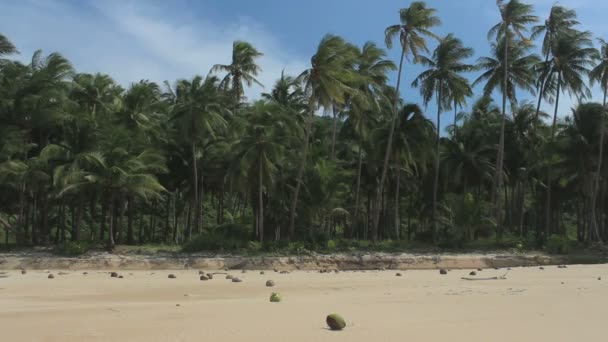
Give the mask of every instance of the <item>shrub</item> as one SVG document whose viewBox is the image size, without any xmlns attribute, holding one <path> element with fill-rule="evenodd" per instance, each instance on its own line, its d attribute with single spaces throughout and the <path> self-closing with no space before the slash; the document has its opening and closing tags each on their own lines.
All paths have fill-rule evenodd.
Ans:
<svg viewBox="0 0 608 342">
<path fill-rule="evenodd" d="M 336 249 L 337 245 L 336 241 L 332 240 L 328 240 L 330 241 L 327 241 L 327 249 L 331 251 L 334 251 Z"/>
<path fill-rule="evenodd" d="M 551 235 L 547 241 L 546 245 L 546 249 L 549 253 L 558 254 L 568 254 L 570 250 L 570 245 L 571 247 L 570 241 L 566 236 L 556 235 Z"/>
<path fill-rule="evenodd" d="M 68 241 L 61 244 L 56 247 L 55 252 L 60 255 L 67 256 L 79 256 L 84 254 L 88 251 L 89 247 L 88 242 L 82 241 Z"/>
<path fill-rule="evenodd" d="M 204 232 L 185 244 L 181 249 L 185 252 L 218 251 L 233 251 L 248 248 L 249 246 L 249 235 L 247 226 L 239 224 L 224 224 L 226 225 L 217 226 Z"/>
</svg>

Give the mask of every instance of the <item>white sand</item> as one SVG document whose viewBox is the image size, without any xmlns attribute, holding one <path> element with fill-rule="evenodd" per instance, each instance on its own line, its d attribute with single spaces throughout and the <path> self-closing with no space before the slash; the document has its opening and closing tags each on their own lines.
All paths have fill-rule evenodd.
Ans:
<svg viewBox="0 0 608 342">
<path fill-rule="evenodd" d="M 453 270 L 443 277 L 436 271 L 401 271 L 402 277 L 395 277 L 396 271 L 372 272 L 346 272 L 326 274 L 305 271 L 280 274 L 270 271 L 263 275 L 256 271 L 230 273 L 243 279 L 243 283 L 232 283 L 220 274 L 208 282 L 200 281 L 197 271 L 118 271 L 125 279 L 111 278 L 107 272 L 90 270 L 86 276 L 80 271 L 71 271 L 65 276 L 52 271 L 56 279 L 47 279 L 47 272 L 31 271 L 24 275 L 17 271 L 6 271 L 9 277 L 0 279 L 0 341 L 215 341 L 367 341 L 493 341 L 605 341 L 608 313 L 608 265 L 594 266 L 569 266 L 566 270 L 546 265 L 544 272 L 537 267 L 512 269 L 505 280 L 483 281 L 461 281 L 471 270 Z M 339 332 L 328 331 L 325 326 L 325 316 L 333 311 L 342 314 L 348 322 L 347 330 Z M 479 271 L 478 278 L 502 275 L 506 270 L 492 270 Z M 283 303 L 270 303 L 268 299 L 272 291 L 281 292 Z M 273 288 L 264 287 L 267 279 L 274 279 L 277 285 Z M 174 273 L 178 279 L 167 279 L 168 273 Z"/>
</svg>

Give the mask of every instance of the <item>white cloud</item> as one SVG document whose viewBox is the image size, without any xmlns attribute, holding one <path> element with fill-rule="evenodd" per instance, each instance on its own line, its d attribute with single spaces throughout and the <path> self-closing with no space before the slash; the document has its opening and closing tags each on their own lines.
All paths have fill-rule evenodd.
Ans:
<svg viewBox="0 0 608 342">
<path fill-rule="evenodd" d="M 258 24 L 247 18 L 237 18 L 230 22 L 220 24 L 212 22 L 212 18 L 198 18 L 191 20 L 186 12 L 176 12 L 172 3 L 155 3 L 140 1 L 107 1 L 83 2 L 73 6 L 66 2 L 50 0 L 31 0 L 3 5 L 0 20 L 7 29 L 4 33 L 18 46 L 22 53 L 21 59 L 27 60 L 35 48 L 43 48 L 45 52 L 59 51 L 71 60 L 79 71 L 108 73 L 124 86 L 144 78 L 159 82 L 166 80 L 172 82 L 178 78 L 189 78 L 196 74 L 206 75 L 215 63 L 228 64 L 231 58 L 232 42 L 237 39 L 249 41 L 265 55 L 258 60 L 263 70 L 258 79 L 269 89 L 284 68 L 289 74 L 297 74 L 305 68 L 307 59 L 289 54 L 273 36 Z M 262 90 L 259 86 L 246 91 L 247 96 L 256 98 Z"/>
</svg>

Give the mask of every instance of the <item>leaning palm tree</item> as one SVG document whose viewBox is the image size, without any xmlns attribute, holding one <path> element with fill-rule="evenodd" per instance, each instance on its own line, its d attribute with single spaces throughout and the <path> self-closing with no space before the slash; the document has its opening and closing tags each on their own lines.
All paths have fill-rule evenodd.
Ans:
<svg viewBox="0 0 608 342">
<path fill-rule="evenodd" d="M 12 54 L 17 52 L 16 48 L 15 47 L 8 39 L 8 38 L 1 34 L 0 35 L 0 56 Z"/>
<path fill-rule="evenodd" d="M 320 107 L 327 109 L 336 104 L 344 104 L 347 94 L 355 90 L 350 86 L 357 79 L 350 66 L 350 61 L 355 60 L 353 56 L 355 52 L 340 36 L 326 35 L 321 41 L 315 54 L 311 59 L 311 67 L 299 75 L 298 79 L 302 84 L 302 88 L 308 99 L 308 114 L 305 124 L 305 136 L 302 145 L 301 160 L 297 172 L 296 185 L 290 210 L 289 237 L 293 237 L 295 230 L 295 219 L 298 200 L 307 159 L 312 127 L 312 123 L 316 109 Z"/>
<path fill-rule="evenodd" d="M 439 179 L 439 155 L 441 124 L 440 118 L 444 106 L 448 107 L 451 99 L 449 95 L 454 94 L 467 94 L 472 93 L 468 80 L 460 74 L 475 69 L 472 65 L 466 64 L 463 60 L 473 56 L 473 50 L 463 46 L 462 41 L 450 34 L 441 40 L 430 58 L 423 56 L 418 57 L 419 63 L 430 68 L 422 73 L 412 82 L 412 87 L 420 87 L 420 92 L 422 96 L 424 104 L 427 105 L 435 97 L 437 104 L 437 109 L 435 159 L 435 174 L 433 192 L 433 200 L 432 219 L 434 230 L 436 232 L 437 224 L 436 216 L 437 214 L 437 195 Z"/>
<path fill-rule="evenodd" d="M 603 107 L 606 108 L 608 95 L 608 43 L 604 40 L 600 39 L 600 61 L 596 67 L 589 73 L 590 80 L 592 85 L 598 82 L 603 92 Z M 597 163 L 597 170 L 595 174 L 594 185 L 591 207 L 592 211 L 592 217 L 591 221 L 594 227 L 594 232 L 597 232 L 598 227 L 597 216 L 595 213 L 598 193 L 600 188 L 600 175 L 603 162 L 603 149 L 605 130 L 604 114 L 600 116 L 600 132 L 599 149 Z"/>
<path fill-rule="evenodd" d="M 496 0 L 497 5 L 501 16 L 501 21 L 489 30 L 488 37 L 490 38 L 495 37 L 502 42 L 504 75 L 502 79 L 502 91 L 503 95 L 502 102 L 502 116 L 499 142 L 496 161 L 495 176 L 495 180 L 492 192 L 492 199 L 497 218 L 496 223 L 500 225 L 500 213 L 499 196 L 503 181 L 502 171 L 503 167 L 505 132 L 506 113 L 508 82 L 510 73 L 509 68 L 510 64 L 509 57 L 512 41 L 515 35 L 519 36 L 527 45 L 529 41 L 522 34 L 527 30 L 526 26 L 537 21 L 539 19 L 532 14 L 534 6 L 523 3 L 518 0 L 510 0 L 506 3 L 502 0 Z"/>
<path fill-rule="evenodd" d="M 238 40 L 233 42 L 233 47 L 231 64 L 225 65 L 217 64 L 212 67 L 211 72 L 225 72 L 226 74 L 221 82 L 221 86 L 225 89 L 230 89 L 234 97 L 235 103 L 234 108 L 238 107 L 241 100 L 244 96 L 244 84 L 250 87 L 255 84 L 264 86 L 255 78 L 261 70 L 260 66 L 256 63 L 256 59 L 264 55 L 254 48 L 250 43 Z"/>
<path fill-rule="evenodd" d="M 375 207 L 372 224 L 372 241 L 377 240 L 378 227 L 380 216 L 380 204 L 389 166 L 389 161 L 391 154 L 392 143 L 398 112 L 398 106 L 400 99 L 399 93 L 401 82 L 401 76 L 403 67 L 403 63 L 405 56 L 411 54 L 415 57 L 419 56 L 419 51 L 428 51 L 426 40 L 427 37 L 437 38 L 437 36 L 430 31 L 430 29 L 441 24 L 440 19 L 435 15 L 436 10 L 432 8 L 428 8 L 424 2 L 420 1 L 416 1 L 411 3 L 409 7 L 400 10 L 400 23 L 386 28 L 385 33 L 385 42 L 388 48 L 392 48 L 393 41 L 398 35 L 401 48 L 401 55 L 398 70 L 396 89 L 395 96 L 392 100 L 393 102 L 393 111 L 388 141 L 384 157 L 382 172 L 379 184 L 377 188 Z"/>
<path fill-rule="evenodd" d="M 576 32 L 574 27 L 580 24 L 576 19 L 577 17 L 576 11 L 568 9 L 556 4 L 551 9 L 550 14 L 543 24 L 536 26 L 532 29 L 531 40 L 534 40 L 542 35 L 542 52 L 545 57 L 545 63 L 547 63 L 551 55 L 551 48 L 559 35 L 567 34 L 568 35 Z M 542 103 L 542 99 L 549 97 L 551 90 L 547 85 L 546 80 L 547 73 L 541 67 L 540 74 L 541 76 L 538 81 L 538 99 L 536 112 L 537 116 L 540 114 L 540 108 Z"/>
<path fill-rule="evenodd" d="M 228 125 L 222 115 L 225 111 L 224 104 L 218 78 L 214 76 L 209 76 L 204 79 L 200 76 L 196 76 L 191 80 L 178 80 L 174 91 L 167 85 L 169 92 L 168 96 L 173 105 L 173 120 L 177 120 L 181 128 L 183 138 L 190 144 L 192 163 L 192 182 L 194 214 L 194 227 L 197 231 L 200 227 L 200 212 L 201 208 L 200 197 L 202 193 L 202 174 L 199 174 L 197 164 L 202 158 L 203 151 L 198 148 L 205 142 L 216 138 L 216 134 Z M 192 231 L 192 225 L 189 225 L 186 238 L 190 238 Z"/>
<path fill-rule="evenodd" d="M 548 70 L 547 81 L 556 85 L 555 94 L 555 104 L 552 124 L 551 129 L 551 140 L 555 138 L 557 123 L 557 117 L 559 106 L 560 94 L 564 90 L 578 98 L 591 97 L 591 92 L 585 83 L 585 78 L 591 71 L 591 67 L 597 57 L 597 50 L 592 47 L 591 36 L 590 32 L 574 32 L 569 34 L 562 34 L 557 36 L 551 47 L 552 57 L 542 69 Z M 551 221 L 551 167 L 549 167 L 547 176 L 546 209 L 546 220 L 545 224 L 546 236 L 549 232 Z"/>
</svg>

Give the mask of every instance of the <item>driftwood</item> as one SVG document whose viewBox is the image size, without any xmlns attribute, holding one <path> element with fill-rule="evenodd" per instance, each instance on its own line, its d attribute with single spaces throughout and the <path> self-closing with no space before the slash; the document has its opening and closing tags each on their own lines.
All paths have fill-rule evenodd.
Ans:
<svg viewBox="0 0 608 342">
<path fill-rule="evenodd" d="M 461 277 L 462 280 L 476 281 L 493 280 L 507 280 L 506 275 L 510 272 L 506 272 L 504 275 L 496 277 L 482 278 L 475 278 L 465 277 Z"/>
</svg>

